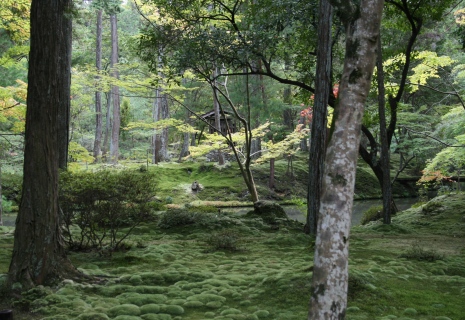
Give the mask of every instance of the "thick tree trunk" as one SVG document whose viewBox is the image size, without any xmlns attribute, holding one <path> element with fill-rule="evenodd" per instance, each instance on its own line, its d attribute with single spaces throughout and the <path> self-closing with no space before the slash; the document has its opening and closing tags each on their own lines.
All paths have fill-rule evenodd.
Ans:
<svg viewBox="0 0 465 320">
<path fill-rule="evenodd" d="M 95 93 L 95 101 L 96 123 L 95 136 L 93 152 L 94 161 L 98 162 L 101 155 L 102 126 L 102 101 L 101 92 L 99 87 Z M 97 72 L 100 72 L 102 68 L 102 10 L 98 10 L 97 14 L 96 33 L 96 66 Z M 98 75 L 96 78 L 97 83 L 100 79 Z"/>
<path fill-rule="evenodd" d="M 33 0 L 31 8 L 31 28 L 26 119 L 23 185 L 19 213 L 16 221 L 15 238 L 11 263 L 9 269 L 9 284 L 20 283 L 23 291 L 36 285 L 53 283 L 64 275 L 77 274 L 77 272 L 66 257 L 60 230 L 60 220 L 58 202 L 58 172 L 59 164 L 63 159 L 64 136 L 67 136 L 68 128 L 63 127 L 68 115 L 70 100 L 71 23 L 69 13 L 72 7 L 72 0 L 57 1 L 53 0 Z"/>
<path fill-rule="evenodd" d="M 58 165 L 60 169 L 65 170 L 67 169 L 68 159 L 68 147 L 70 135 L 69 136 L 70 118 L 70 105 L 71 107 L 70 99 L 63 99 L 63 101 L 60 105 L 60 111 L 58 114 L 58 129 L 59 134 L 58 139 L 59 157 L 59 161 Z M 69 87 L 63 89 L 71 94 L 70 85 L 71 87 L 71 61 L 72 39 L 72 24 L 71 19 L 63 18 L 62 17 L 60 26 L 62 34 L 61 39 L 64 43 L 60 45 L 60 52 L 58 56 L 59 61 L 58 62 L 63 73 L 67 77 L 66 84 Z M 66 0 L 64 5 L 68 6 L 68 1 Z"/>
<path fill-rule="evenodd" d="M 113 105 L 113 115 L 111 131 L 110 152 L 109 162 L 114 164 L 118 162 L 119 156 L 119 144 L 120 126 L 121 120 L 120 107 L 120 103 L 119 86 L 112 84 L 111 93 Z M 111 57 L 111 61 L 112 75 L 115 79 L 119 79 L 119 73 L 117 69 L 118 59 L 119 61 L 118 54 L 118 40 L 117 21 L 117 17 L 115 13 L 110 16 L 111 32 L 112 46 Z"/>
<path fill-rule="evenodd" d="M 315 101 L 313 111 L 311 130 L 309 160 L 309 181 L 307 197 L 307 220 L 305 230 L 309 233 L 315 235 L 317 227 L 317 218 L 320 205 L 320 199 L 322 188 L 322 181 L 324 168 L 327 134 L 327 118 L 328 98 L 332 84 L 331 81 L 331 38 L 331 30 L 333 11 L 331 4 L 326 0 L 321 0 L 319 10 L 318 38 L 319 40 L 317 55 L 317 76 L 318 80 L 315 84 Z"/>
<path fill-rule="evenodd" d="M 342 76 L 339 91 L 339 102 L 335 110 L 333 131 L 328 146 L 324 176 L 320 210 L 318 218 L 314 260 L 314 267 L 312 283 L 312 289 L 308 319 L 344 319 L 347 306 L 348 272 L 348 253 L 350 226 L 353 200 L 356 168 L 360 138 L 360 131 L 365 101 L 369 91 L 376 57 L 376 51 L 384 0 L 370 0 L 352 1 L 330 0 L 337 11 L 346 28 L 346 51 Z"/>
</svg>

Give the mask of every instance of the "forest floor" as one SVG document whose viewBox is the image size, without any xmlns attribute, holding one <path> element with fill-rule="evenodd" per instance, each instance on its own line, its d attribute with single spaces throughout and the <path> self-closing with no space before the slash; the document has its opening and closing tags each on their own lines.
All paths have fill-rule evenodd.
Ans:
<svg viewBox="0 0 465 320">
<path fill-rule="evenodd" d="M 99 280 L 81 283 L 65 280 L 55 287 L 38 287 L 24 294 L 22 301 L 12 301 L 7 295 L 0 299 L 0 309 L 13 307 L 16 319 L 93 319 L 139 320 L 166 319 L 178 320 L 223 319 L 267 319 L 298 320 L 307 318 L 313 259 L 313 239 L 302 233 L 302 225 L 294 221 L 279 220 L 279 227 L 265 223 L 260 217 L 236 216 L 225 209 L 220 212 L 201 212 L 204 216 L 198 223 L 183 225 L 183 215 L 174 218 L 162 213 L 157 221 L 138 226 L 127 242 L 127 250 L 110 254 L 103 252 L 70 252 L 69 257 L 79 270 Z M 397 214 L 389 226 L 376 222 L 352 228 L 350 240 L 349 302 L 346 319 L 406 319 L 465 320 L 465 194 L 447 194 Z M 0 227 L 0 283 L 5 279 L 13 242 L 13 227 Z"/>
<path fill-rule="evenodd" d="M 160 213 L 155 221 L 138 226 L 125 244 L 126 250 L 110 254 L 104 251 L 69 252 L 69 257 L 77 268 L 95 280 L 84 283 L 66 280 L 54 287 L 38 287 L 24 294 L 22 300 L 13 300 L 6 294 L 0 294 L 0 309 L 13 308 L 16 319 L 115 319 L 119 320 L 184 319 L 305 319 L 308 311 L 313 259 L 313 239 L 302 233 L 302 224 L 295 221 L 279 220 L 278 226 L 268 224 L 259 217 L 240 216 L 228 210 L 228 206 L 250 206 L 251 202 L 238 168 L 233 164 L 219 165 L 212 163 L 186 162 L 150 165 L 148 169 L 157 172 L 157 198 L 169 208 L 181 208 L 181 217 L 173 217 L 173 212 Z M 349 305 L 346 319 L 465 319 L 465 194 L 448 194 L 398 214 L 389 227 L 377 222 L 352 228 L 350 250 Z M 253 165 L 253 171 L 260 198 L 305 206 L 308 168 L 303 154 L 291 163 L 286 160 L 275 161 L 275 188 L 268 188 L 269 169 L 267 164 Z M 367 166 L 360 164 L 357 172 L 356 199 L 376 198 L 381 196 L 377 181 Z M 0 227 L 0 285 L 5 279 L 13 244 L 14 227 Z M 182 216 L 185 210 L 201 210 L 202 219 L 193 224 Z M 409 185 L 396 184 L 395 196 L 412 196 L 415 192 Z M 195 180 L 202 186 L 202 191 L 193 192 L 190 186 Z M 223 207 L 219 210 L 205 211 L 205 206 Z"/>
</svg>

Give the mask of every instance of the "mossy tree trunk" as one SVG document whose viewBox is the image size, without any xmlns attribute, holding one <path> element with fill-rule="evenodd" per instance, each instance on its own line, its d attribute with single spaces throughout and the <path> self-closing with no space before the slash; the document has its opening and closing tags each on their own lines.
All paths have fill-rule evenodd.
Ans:
<svg viewBox="0 0 465 320">
<path fill-rule="evenodd" d="M 60 278 L 77 272 L 66 257 L 62 242 L 58 204 L 58 172 L 63 135 L 67 135 L 60 121 L 68 109 L 70 102 L 71 24 L 70 16 L 72 0 L 33 0 L 31 7 L 31 27 L 25 140 L 23 186 L 19 212 L 16 222 L 14 245 L 8 280 L 8 284 L 19 283 L 23 290 L 38 285 L 51 283 Z"/>
<path fill-rule="evenodd" d="M 348 257 L 350 222 L 352 210 L 356 169 L 360 136 L 360 131 L 365 102 L 370 88 L 372 75 L 375 63 L 378 38 L 384 0 L 367 0 L 355 1 L 331 0 L 330 2 L 344 23 L 346 32 L 346 49 L 343 72 L 339 88 L 339 99 L 333 118 L 334 122 L 326 156 L 326 161 L 323 179 L 323 190 L 317 226 L 317 234 L 315 246 L 314 265 L 310 303 L 308 320 L 323 319 L 344 319 L 347 306 L 348 274 Z"/>
</svg>

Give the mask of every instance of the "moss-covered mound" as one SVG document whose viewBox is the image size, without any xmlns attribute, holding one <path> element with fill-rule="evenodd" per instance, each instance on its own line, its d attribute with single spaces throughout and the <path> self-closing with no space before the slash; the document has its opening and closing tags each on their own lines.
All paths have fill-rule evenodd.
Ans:
<svg viewBox="0 0 465 320">
<path fill-rule="evenodd" d="M 258 216 L 234 216 L 223 213 L 189 209 L 187 213 L 195 213 L 197 219 L 189 220 L 192 216 L 171 217 L 175 223 L 170 228 L 168 216 L 163 227 L 155 222 L 140 225 L 136 233 L 127 242 L 127 251 L 104 256 L 96 252 L 70 252 L 70 258 L 82 272 L 94 276 L 93 280 L 80 283 L 66 279 L 57 287 L 38 287 L 24 293 L 21 299 L 4 294 L 0 300 L 0 309 L 12 307 L 15 313 L 15 320 L 30 319 L 83 319 L 112 320 L 169 319 L 173 320 L 236 319 L 253 319 L 294 320 L 307 318 L 309 297 L 311 293 L 313 239 L 302 233 L 302 225 L 284 220 L 275 228 Z M 463 319 L 463 300 L 465 296 L 465 194 L 450 194 L 398 214 L 393 219 L 391 225 L 384 225 L 378 221 L 353 228 L 350 237 L 349 278 L 349 304 L 345 319 Z M 8 227 L 0 230 L 0 280 L 4 281 L 13 244 L 13 229 Z M 229 245 L 219 245 L 233 240 L 240 245 L 233 251 Z M 185 218 L 193 223 L 178 223 Z"/>
</svg>

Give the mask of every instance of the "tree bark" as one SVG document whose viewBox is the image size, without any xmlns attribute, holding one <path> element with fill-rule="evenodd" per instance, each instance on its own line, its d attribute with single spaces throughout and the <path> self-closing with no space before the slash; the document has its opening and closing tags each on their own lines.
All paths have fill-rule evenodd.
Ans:
<svg viewBox="0 0 465 320">
<path fill-rule="evenodd" d="M 102 125 L 102 105 L 101 92 L 99 87 L 95 93 L 95 101 L 96 123 L 95 136 L 93 152 L 94 161 L 99 163 L 99 158 L 101 155 Z M 96 36 L 96 69 L 99 74 L 102 68 L 102 10 L 97 10 Z M 96 83 L 100 80 L 99 76 L 96 77 Z"/>
<path fill-rule="evenodd" d="M 63 88 L 64 92 L 69 92 L 69 99 L 62 99 L 62 103 L 58 106 L 61 108 L 58 114 L 58 126 L 59 162 L 58 164 L 60 169 L 65 170 L 67 169 L 68 159 L 68 147 L 70 135 L 69 136 L 70 118 L 70 109 L 71 105 L 70 101 L 71 95 L 71 61 L 72 39 L 72 23 L 70 18 L 63 17 L 59 27 L 62 31 L 61 41 L 66 42 L 59 46 L 58 62 L 63 73 L 68 79 L 63 81 L 63 85 L 67 85 L 67 88 Z M 69 4 L 67 0 L 65 0 L 65 5 L 68 6 Z M 65 15 L 70 13 L 64 12 Z"/>
<path fill-rule="evenodd" d="M 113 115 L 111 131 L 110 152 L 109 162 L 115 164 L 118 162 L 119 156 L 119 139 L 121 118 L 120 111 L 120 103 L 119 86 L 113 84 L 111 88 L 111 93 L 113 105 L 113 110 L 112 115 Z M 119 60 L 118 45 L 117 17 L 116 14 L 110 15 L 111 33 L 112 44 L 111 57 L 111 73 L 114 78 L 117 79 L 119 78 L 119 73 L 117 69 L 117 65 Z"/>
<path fill-rule="evenodd" d="M 347 306 L 348 272 L 348 254 L 350 223 L 352 210 L 356 169 L 360 136 L 360 131 L 365 101 L 369 91 L 376 57 L 376 51 L 384 0 L 369 0 L 353 1 L 331 0 L 330 2 L 338 12 L 341 19 L 345 23 L 346 35 L 346 50 L 343 71 L 339 91 L 339 102 L 335 110 L 333 127 L 327 151 L 320 210 L 318 218 L 314 260 L 314 267 L 312 283 L 312 289 L 308 319 L 344 319 Z"/>
<path fill-rule="evenodd" d="M 406 86 L 406 83 L 411 62 L 411 56 L 413 51 L 414 45 L 422 27 L 422 18 L 414 15 L 418 12 L 409 8 L 410 3 L 406 1 L 399 2 L 385 1 L 392 4 L 405 15 L 410 24 L 411 32 L 405 51 L 405 62 L 402 68 L 402 74 L 396 95 L 389 95 L 388 100 L 390 111 L 390 120 L 386 130 L 386 124 L 384 124 L 386 135 L 386 139 L 384 146 L 389 150 L 396 128 L 397 120 L 397 114 L 398 104 L 401 99 Z M 363 127 L 362 130 L 369 141 L 370 145 L 370 153 L 364 145 L 360 145 L 360 154 L 364 160 L 372 169 L 378 179 L 383 195 L 383 223 L 390 223 L 392 213 L 395 213 L 396 209 L 393 201 L 392 192 L 392 184 L 389 173 L 389 162 L 382 158 L 386 151 L 381 151 L 380 157 L 378 157 L 378 147 L 375 139 L 367 127 Z M 384 133 L 381 133 L 381 139 L 384 139 Z M 385 80 L 378 80 L 379 85 L 383 83 L 379 82 Z M 385 105 L 385 101 L 378 102 Z M 380 141 L 382 149 L 384 143 Z M 385 210 L 385 206 L 390 209 Z M 379 93 L 380 98 L 381 100 L 381 93 Z"/>
<path fill-rule="evenodd" d="M 72 7 L 72 0 L 33 0 L 31 7 L 31 28 L 25 139 L 24 163 L 22 196 L 16 224 L 14 246 L 9 271 L 8 284 L 20 283 L 23 290 L 39 285 L 51 284 L 63 277 L 78 273 L 66 257 L 61 234 L 58 201 L 58 169 L 63 160 L 64 136 L 67 136 L 68 128 L 64 128 L 68 114 L 70 99 L 71 22 L 69 13 Z"/>
<path fill-rule="evenodd" d="M 107 92 L 106 94 L 105 92 L 106 100 L 106 115 L 105 117 L 106 121 L 105 128 L 104 139 L 102 147 L 102 158 L 105 158 L 108 151 L 108 142 L 110 133 L 111 125 L 111 92 Z"/>
<path fill-rule="evenodd" d="M 381 184 L 383 203 L 383 220 L 384 224 L 390 224 L 393 211 L 392 200 L 393 202 L 392 193 L 392 188 L 390 174 L 390 157 L 389 148 L 390 144 L 388 140 L 385 111 L 386 104 L 385 99 L 384 73 L 383 64 L 381 40 L 380 36 L 378 40 L 377 57 L 377 69 L 378 91 L 378 104 L 380 133 L 381 147 L 380 162 L 382 169 L 382 179 Z"/>
<path fill-rule="evenodd" d="M 216 91 L 217 89 L 216 80 L 218 73 L 219 75 L 218 69 L 216 66 L 214 71 L 214 75 L 213 96 L 213 101 L 215 117 L 215 127 L 217 131 L 221 134 L 221 115 L 220 104 L 218 100 L 218 95 Z M 218 162 L 219 166 L 224 164 L 224 156 L 220 149 L 217 151 L 218 157 Z"/>
<path fill-rule="evenodd" d="M 320 197 L 322 189 L 322 181 L 324 168 L 327 134 L 327 111 L 330 89 L 332 85 L 331 80 L 331 49 L 332 41 L 331 31 L 333 11 L 331 4 L 326 0 L 321 0 L 319 10 L 318 38 L 317 65 L 317 80 L 315 86 L 315 99 L 313 111 L 311 130 L 309 160 L 309 181 L 307 198 L 307 220 L 305 230 L 309 233 L 315 235 L 317 227 L 317 218 L 320 205 Z"/>
</svg>

